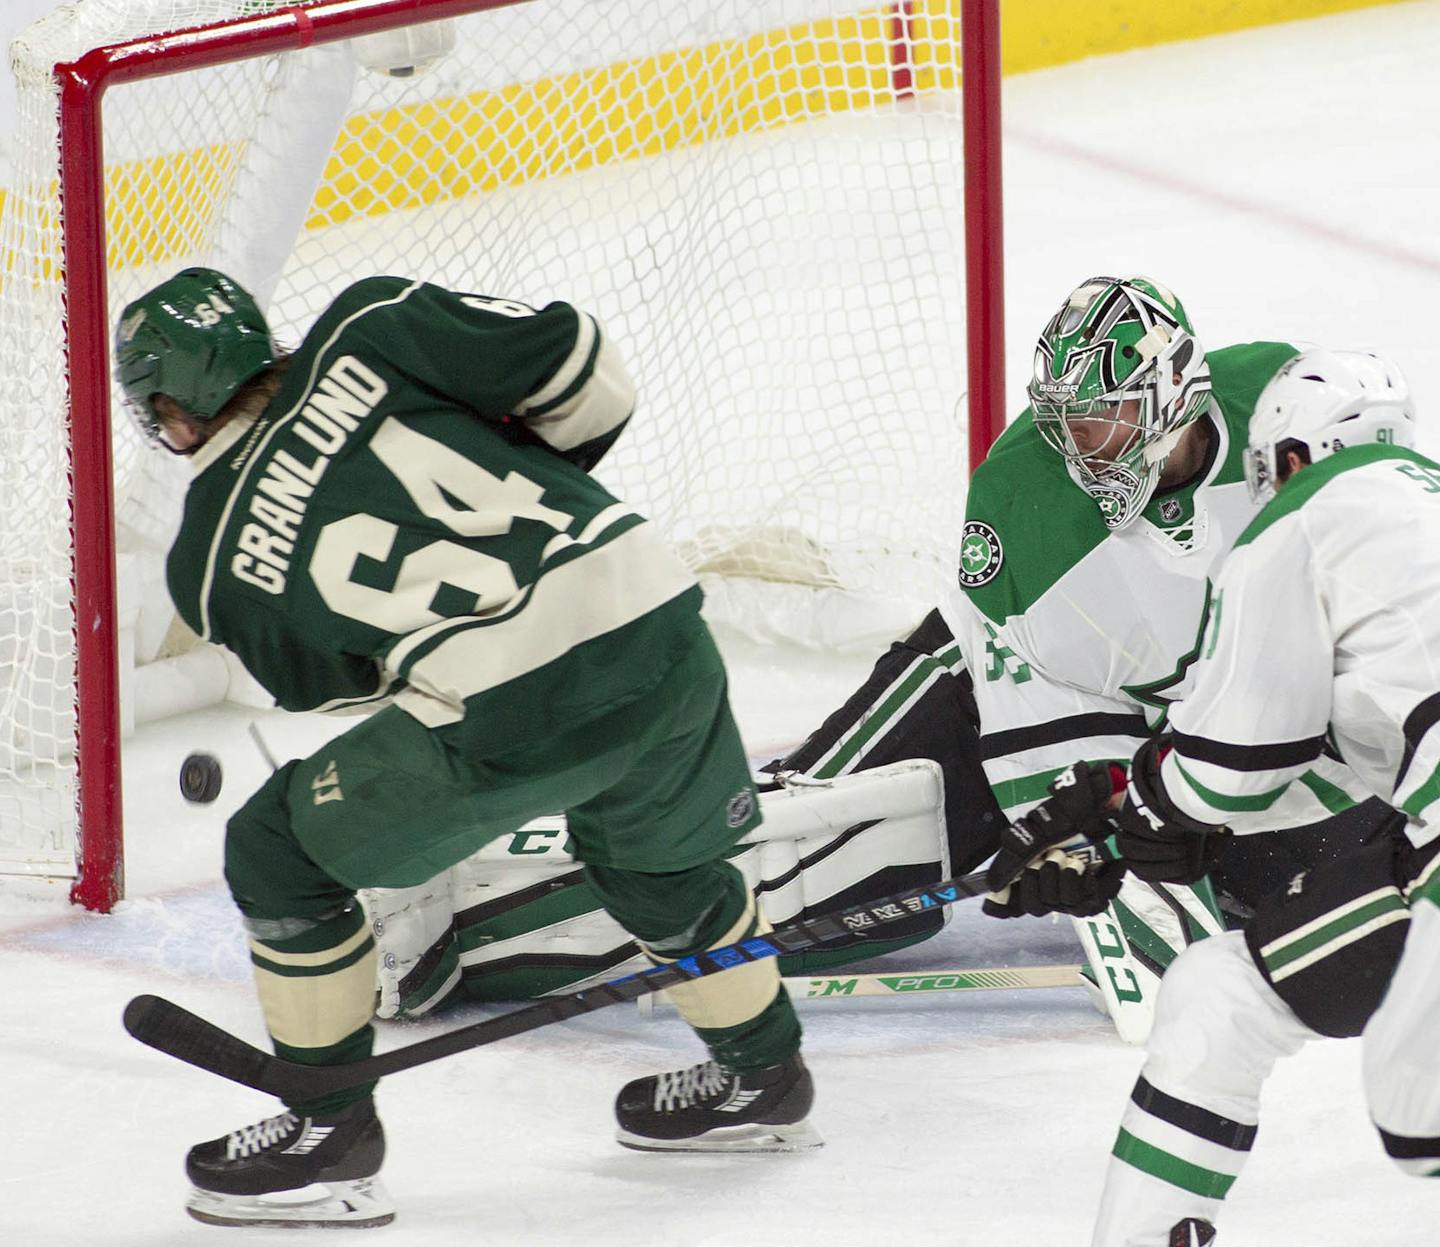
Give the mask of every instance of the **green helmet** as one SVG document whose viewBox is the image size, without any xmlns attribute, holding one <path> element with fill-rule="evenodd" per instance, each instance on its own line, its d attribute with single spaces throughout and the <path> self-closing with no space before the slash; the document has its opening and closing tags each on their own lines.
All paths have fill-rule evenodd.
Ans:
<svg viewBox="0 0 1440 1247">
<path fill-rule="evenodd" d="M 1070 294 L 1042 332 L 1036 348 L 1033 377 L 1027 389 L 1035 422 L 1046 442 L 1065 458 L 1071 477 L 1094 498 L 1109 528 L 1121 529 L 1141 514 L 1152 496 L 1166 459 L 1187 427 L 1207 408 L 1211 395 L 1209 368 L 1180 301 L 1165 288 L 1144 278 L 1095 277 L 1081 284 Z M 1094 449 L 1078 446 L 1067 421 L 1078 419 L 1113 424 L 1119 447 L 1102 460 Z M 1136 407 L 1121 420 L 1118 405 L 1131 399 Z"/>
<path fill-rule="evenodd" d="M 250 294 L 225 275 L 209 268 L 187 268 L 126 306 L 119 317 L 116 336 L 117 378 L 137 422 L 150 440 L 160 441 L 161 423 L 152 401 L 155 394 L 167 394 L 202 423 L 214 418 L 241 386 L 275 360 L 276 354 L 264 316 Z"/>
</svg>

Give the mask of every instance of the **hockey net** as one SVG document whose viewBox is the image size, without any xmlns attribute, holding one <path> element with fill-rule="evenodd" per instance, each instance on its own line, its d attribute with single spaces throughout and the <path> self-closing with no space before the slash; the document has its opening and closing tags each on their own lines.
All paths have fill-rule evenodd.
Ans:
<svg viewBox="0 0 1440 1247">
<path fill-rule="evenodd" d="M 19 119 L 0 232 L 0 873 L 75 874 L 77 857 L 108 876 L 78 890 L 85 903 L 106 907 L 118 888 L 118 728 L 136 718 L 133 672 L 168 660 L 178 646 L 163 584 L 163 555 L 178 520 L 185 465 L 145 446 L 123 417 L 108 424 L 109 370 L 94 362 L 122 304 L 184 264 L 226 269 L 257 294 L 281 343 L 294 344 L 323 306 L 353 279 L 384 271 L 536 303 L 562 297 L 595 313 L 622 348 L 642 394 L 638 418 L 596 475 L 665 530 L 706 581 L 711 610 L 755 621 L 758 587 L 804 588 L 822 642 L 838 640 L 832 624 L 878 603 L 881 632 L 934 600 L 953 575 L 966 473 L 965 219 L 960 0 L 365 0 L 281 6 L 262 0 L 79 0 L 34 25 L 11 46 Z M 61 103 L 66 84 L 96 79 L 103 64 L 103 177 L 87 190 L 82 170 L 99 152 Z M 127 695 L 115 711 L 103 690 L 116 654 Z M 112 497 L 119 607 L 108 586 Z M 789 609 L 774 629 L 788 635 L 806 627 Z M 384 31 L 401 10 L 425 24 Z"/>
</svg>

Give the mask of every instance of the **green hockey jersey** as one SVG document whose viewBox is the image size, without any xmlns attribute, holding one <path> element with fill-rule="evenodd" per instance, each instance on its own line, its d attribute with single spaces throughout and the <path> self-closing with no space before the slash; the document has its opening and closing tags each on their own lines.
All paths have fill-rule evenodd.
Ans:
<svg viewBox="0 0 1440 1247">
<path fill-rule="evenodd" d="M 455 293 L 416 281 L 377 276 L 351 286 L 322 314 L 289 360 L 280 391 L 257 421 L 226 425 L 202 448 L 166 571 L 179 614 L 202 638 L 228 646 L 284 709 L 336 709 L 389 697 L 427 726 L 462 723 L 466 746 L 481 754 L 522 744 L 551 727 L 618 707 L 654 686 L 701 634 L 700 592 L 692 576 L 653 527 L 587 475 L 630 417 L 635 392 L 616 353 L 593 318 L 562 302 L 537 310 L 511 301 Z"/>
</svg>

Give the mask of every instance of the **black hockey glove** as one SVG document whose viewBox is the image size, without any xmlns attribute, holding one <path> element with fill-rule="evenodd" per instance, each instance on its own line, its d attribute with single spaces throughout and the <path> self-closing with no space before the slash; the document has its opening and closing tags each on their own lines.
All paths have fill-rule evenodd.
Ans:
<svg viewBox="0 0 1440 1247">
<path fill-rule="evenodd" d="M 1110 834 L 1105 806 L 1124 783 L 1120 768 L 1081 761 L 1062 771 L 1048 787 L 1051 796 L 1011 824 L 1000 834 L 1000 847 L 987 870 L 986 885 L 997 891 L 1015 879 L 1026 865 L 1042 857 L 1052 848 L 1074 841 L 1077 845 Z"/>
<path fill-rule="evenodd" d="M 1208 873 L 1218 858 L 1221 834 L 1228 834 L 1223 827 L 1198 822 L 1175 807 L 1165 792 L 1158 772 L 1168 745 L 1154 737 L 1142 746 L 1132 763 L 1124 801 L 1114 816 L 1116 845 L 1128 869 L 1140 879 L 1153 883 L 1194 883 Z"/>
<path fill-rule="evenodd" d="M 981 906 L 986 914 L 1000 919 L 1060 912 L 1084 917 L 1102 911 L 1118 890 L 1123 868 L 1100 867 L 1085 847 L 1087 841 L 1109 834 L 1106 806 L 1122 782 L 1119 768 L 1081 762 L 1064 771 L 1049 785 L 1050 797 L 1001 832 L 1000 847 L 987 872 L 987 885 L 994 889 Z M 1063 844 L 1077 851 L 1065 852 Z"/>
<path fill-rule="evenodd" d="M 1123 862 L 1098 864 L 1087 858 L 1052 848 L 1043 859 L 1027 865 L 1016 879 L 999 891 L 986 897 L 982 905 L 982 911 L 990 917 L 1009 918 L 1060 913 L 1078 917 L 1094 916 L 1104 910 L 1119 891 L 1125 871 Z"/>
</svg>

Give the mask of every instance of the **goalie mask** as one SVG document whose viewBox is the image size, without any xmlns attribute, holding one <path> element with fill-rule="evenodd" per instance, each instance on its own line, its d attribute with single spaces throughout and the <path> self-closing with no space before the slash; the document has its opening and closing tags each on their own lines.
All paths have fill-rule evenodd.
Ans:
<svg viewBox="0 0 1440 1247">
<path fill-rule="evenodd" d="M 1154 492 L 1166 460 L 1186 428 L 1208 407 L 1211 397 L 1210 370 L 1180 302 L 1168 290 L 1144 278 L 1095 277 L 1084 282 L 1071 293 L 1043 331 L 1036 348 L 1034 374 L 1027 391 L 1036 425 L 1046 442 L 1064 458 L 1071 478 L 1095 500 L 1109 529 L 1122 529 L 1142 513 Z M 1078 442 L 1072 420 L 1104 434 L 1098 441 Z"/>
<path fill-rule="evenodd" d="M 1297 450 L 1306 462 L 1316 462 L 1348 446 L 1382 442 L 1412 448 L 1415 438 L 1415 410 L 1409 386 L 1397 366 L 1370 352 L 1315 349 L 1300 353 L 1276 373 L 1259 396 L 1250 424 L 1244 471 L 1252 499 L 1258 501 L 1273 494 L 1276 483 L 1284 481 L 1287 452 Z"/>
<path fill-rule="evenodd" d="M 128 408 L 147 439 L 168 447 L 154 403 L 156 394 L 168 395 L 202 424 L 214 418 L 243 385 L 275 360 L 276 354 L 263 313 L 250 295 L 224 274 L 209 268 L 190 268 L 181 272 L 126 306 L 119 317 L 116 336 L 117 379 L 126 397 Z"/>
</svg>

